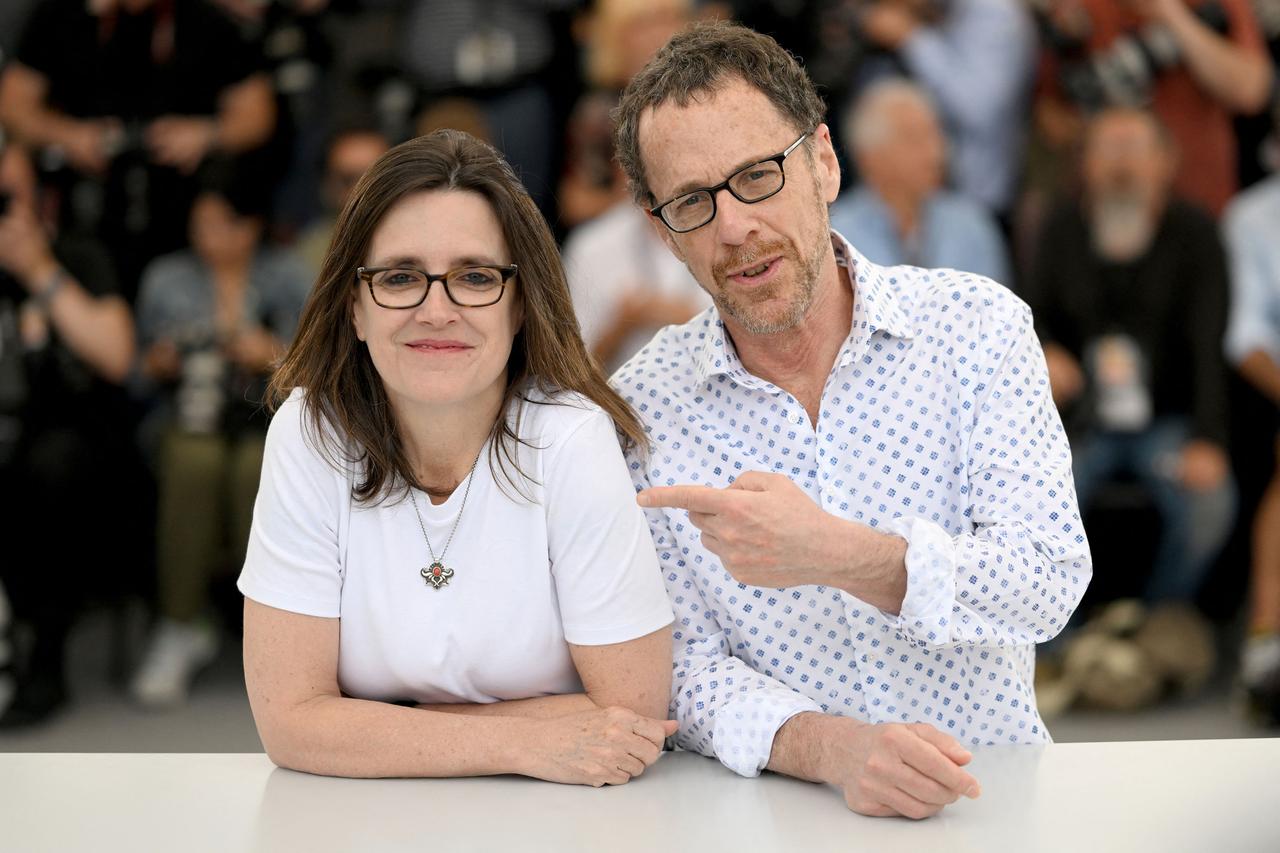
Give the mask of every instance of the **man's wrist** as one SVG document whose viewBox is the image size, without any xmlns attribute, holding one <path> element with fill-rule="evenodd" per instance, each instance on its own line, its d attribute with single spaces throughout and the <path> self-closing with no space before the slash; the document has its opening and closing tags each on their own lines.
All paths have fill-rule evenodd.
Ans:
<svg viewBox="0 0 1280 853">
<path fill-rule="evenodd" d="M 30 293 L 36 295 L 46 286 L 51 283 L 53 278 L 60 270 L 60 265 L 51 254 L 44 254 L 20 272 L 20 276 Z"/>
<path fill-rule="evenodd" d="M 25 277 L 28 290 L 42 309 L 47 309 L 57 293 L 65 284 L 68 278 L 67 274 L 57 262 L 52 260 L 47 263 L 41 263 L 34 266 Z"/>
<path fill-rule="evenodd" d="M 805 780 L 837 785 L 840 775 L 833 759 L 839 752 L 835 747 L 865 724 L 850 718 L 809 711 L 792 716 L 776 733 L 767 769 Z"/>
<path fill-rule="evenodd" d="M 824 577 L 814 582 L 840 589 L 888 612 L 897 613 L 905 596 L 907 579 L 905 558 L 908 543 L 903 537 L 871 529 L 852 521 L 831 517 L 838 527 L 822 537 L 830 551 Z"/>
</svg>

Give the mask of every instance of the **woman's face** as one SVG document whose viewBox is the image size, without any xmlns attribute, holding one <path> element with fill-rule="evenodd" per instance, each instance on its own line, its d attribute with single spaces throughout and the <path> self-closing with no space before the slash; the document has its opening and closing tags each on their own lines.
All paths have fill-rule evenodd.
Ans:
<svg viewBox="0 0 1280 853">
<path fill-rule="evenodd" d="M 414 409 L 474 405 L 489 406 L 501 399 L 512 342 L 523 318 L 512 278 L 497 303 L 482 307 L 462 307 L 450 301 L 440 280 L 432 282 L 424 302 L 415 308 L 389 309 L 374 303 L 368 283 L 361 281 L 352 311 L 356 335 L 367 344 L 371 358 L 398 415 Z M 375 230 L 365 267 L 413 267 L 438 276 L 460 267 L 480 265 L 503 266 L 513 263 L 501 227 L 487 199 L 468 191 L 432 190 L 408 195 L 391 208 Z"/>
</svg>

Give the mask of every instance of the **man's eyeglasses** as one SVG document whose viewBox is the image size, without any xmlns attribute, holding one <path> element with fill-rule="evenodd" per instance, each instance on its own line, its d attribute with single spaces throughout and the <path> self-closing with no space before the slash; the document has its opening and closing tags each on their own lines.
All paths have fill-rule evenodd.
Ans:
<svg viewBox="0 0 1280 853">
<path fill-rule="evenodd" d="M 373 300 L 381 307 L 392 309 L 406 309 L 418 307 L 426 300 L 432 282 L 442 281 L 446 295 L 452 303 L 461 307 L 483 307 L 497 303 L 502 298 L 506 284 L 518 270 L 517 264 L 502 266 L 473 266 L 461 267 L 442 274 L 431 274 L 417 268 L 359 267 L 356 272 L 359 279 L 367 283 Z"/>
<path fill-rule="evenodd" d="M 696 189 L 678 196 L 651 209 L 650 214 L 661 219 L 668 228 L 677 233 L 689 232 L 706 224 L 715 217 L 717 210 L 716 196 L 720 190 L 726 189 L 738 200 L 747 204 L 760 202 L 778 193 L 785 184 L 783 162 L 810 135 L 807 131 L 780 153 L 739 170 L 717 186 Z"/>
</svg>

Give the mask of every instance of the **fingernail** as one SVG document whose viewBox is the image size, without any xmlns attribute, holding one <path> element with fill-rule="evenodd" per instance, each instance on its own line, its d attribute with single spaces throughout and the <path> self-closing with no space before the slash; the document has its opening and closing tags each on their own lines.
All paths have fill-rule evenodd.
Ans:
<svg viewBox="0 0 1280 853">
<path fill-rule="evenodd" d="M 637 493 L 637 502 L 639 506 L 645 507 L 649 505 L 649 498 L 647 494 L 643 492 Z"/>
<path fill-rule="evenodd" d="M 969 787 L 965 793 L 966 796 L 971 799 L 975 799 L 979 797 L 981 792 L 979 786 L 975 785 Z"/>
</svg>

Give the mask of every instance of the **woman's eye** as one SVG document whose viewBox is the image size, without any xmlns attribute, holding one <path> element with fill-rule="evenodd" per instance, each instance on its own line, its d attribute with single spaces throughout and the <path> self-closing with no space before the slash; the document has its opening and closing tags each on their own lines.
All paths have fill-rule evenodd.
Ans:
<svg viewBox="0 0 1280 853">
<path fill-rule="evenodd" d="M 410 272 L 393 271 L 384 276 L 379 283 L 383 286 L 387 286 L 391 287 L 412 285 L 418 283 L 420 277 Z"/>
<path fill-rule="evenodd" d="M 470 271 L 463 274 L 459 277 L 461 283 L 472 286 L 483 286 L 495 284 L 498 279 L 493 274 L 483 271 Z"/>
</svg>

